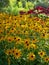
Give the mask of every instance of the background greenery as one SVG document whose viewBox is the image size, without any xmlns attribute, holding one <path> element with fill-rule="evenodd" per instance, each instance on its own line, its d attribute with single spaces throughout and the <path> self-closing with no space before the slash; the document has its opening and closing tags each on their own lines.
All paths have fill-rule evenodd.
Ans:
<svg viewBox="0 0 49 65">
<path fill-rule="evenodd" d="M 18 14 L 20 10 L 21 11 L 22 10 L 26 12 L 31 9 L 35 9 L 33 8 L 40 5 L 44 7 L 48 7 L 49 5 L 49 0 L 0 0 L 0 11 L 3 12 L 1 11 L 13 14 Z"/>
</svg>

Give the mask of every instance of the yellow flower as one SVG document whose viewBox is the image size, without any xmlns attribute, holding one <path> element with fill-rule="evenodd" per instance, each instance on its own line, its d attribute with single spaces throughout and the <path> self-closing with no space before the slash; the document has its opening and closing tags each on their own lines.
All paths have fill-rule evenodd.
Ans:
<svg viewBox="0 0 49 65">
<path fill-rule="evenodd" d="M 14 58 L 16 59 L 20 58 L 22 54 L 21 50 L 18 49 L 14 49 L 13 52 Z"/>
<path fill-rule="evenodd" d="M 48 56 L 44 58 L 44 61 L 48 63 L 49 61 L 49 57 Z"/>
<path fill-rule="evenodd" d="M 10 49 L 9 49 L 5 51 L 5 54 L 10 55 L 12 54 L 12 50 Z"/>
<path fill-rule="evenodd" d="M 11 28 L 9 32 L 12 33 L 13 33 L 17 30 L 15 28 Z"/>
<path fill-rule="evenodd" d="M 37 49 L 37 45 L 33 43 L 31 43 L 30 47 L 31 45 L 31 48 Z"/>
<path fill-rule="evenodd" d="M 30 45 L 31 44 L 28 43 L 24 44 L 24 48 L 30 49 Z"/>
<path fill-rule="evenodd" d="M 49 37 L 49 33 L 46 33 L 45 35 L 45 39 L 48 39 Z"/>
<path fill-rule="evenodd" d="M 13 20 L 17 20 L 17 17 L 19 16 L 13 16 L 12 18 Z"/>
<path fill-rule="evenodd" d="M 28 55 L 27 59 L 30 60 L 34 61 L 35 59 L 35 54 L 31 52 L 28 54 Z"/>
<path fill-rule="evenodd" d="M 25 33 L 27 37 L 28 33 L 29 35 L 28 31 L 24 31 L 24 35 Z"/>
<path fill-rule="evenodd" d="M 25 25 L 21 25 L 22 28 L 25 28 Z"/>
<path fill-rule="evenodd" d="M 45 51 L 41 51 L 39 52 L 38 53 L 41 58 L 43 58 L 45 56 L 46 52 Z"/>
<path fill-rule="evenodd" d="M 0 41 L 5 40 L 5 36 L 0 36 Z"/>
<path fill-rule="evenodd" d="M 21 38 L 17 36 L 16 38 L 16 42 L 21 42 Z"/>
<path fill-rule="evenodd" d="M 6 36 L 6 39 L 8 42 L 12 42 L 14 40 L 13 36 Z"/>
<path fill-rule="evenodd" d="M 49 21 L 49 18 L 46 18 L 46 21 Z"/>
<path fill-rule="evenodd" d="M 45 33 L 41 33 L 40 37 L 43 38 L 45 38 Z"/>
<path fill-rule="evenodd" d="M 34 43 L 38 42 L 38 41 L 35 37 L 32 41 L 32 43 Z"/>
<path fill-rule="evenodd" d="M 0 35 L 5 31 L 1 30 L 0 30 Z"/>
<path fill-rule="evenodd" d="M 30 49 L 30 40 L 29 39 L 25 39 L 24 42 L 24 48 Z"/>
<path fill-rule="evenodd" d="M 28 38 L 29 39 L 25 39 L 24 42 L 25 44 L 30 43 L 30 39 Z"/>
</svg>

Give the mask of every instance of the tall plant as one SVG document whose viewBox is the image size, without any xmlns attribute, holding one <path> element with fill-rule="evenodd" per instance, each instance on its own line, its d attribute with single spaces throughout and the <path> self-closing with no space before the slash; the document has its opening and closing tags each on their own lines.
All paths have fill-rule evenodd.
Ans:
<svg viewBox="0 0 49 65">
<path fill-rule="evenodd" d="M 35 9 L 33 8 L 37 6 L 42 6 L 46 7 L 49 6 L 49 4 L 48 0 L 9 0 L 9 5 L 8 6 L 3 8 L 4 11 L 10 13 L 11 14 L 15 14 L 15 15 L 19 14 L 19 11 L 26 11 L 26 12 L 31 9 Z M 46 3 L 47 3 L 47 4 L 46 5 Z M 43 4 L 44 4 L 44 5 L 43 6 Z"/>
<path fill-rule="evenodd" d="M 17 0 L 9 0 L 9 4 L 8 7 L 3 8 L 4 11 L 11 14 L 18 14 L 18 10 L 19 12 L 18 8 L 17 3 L 16 4 Z"/>
</svg>

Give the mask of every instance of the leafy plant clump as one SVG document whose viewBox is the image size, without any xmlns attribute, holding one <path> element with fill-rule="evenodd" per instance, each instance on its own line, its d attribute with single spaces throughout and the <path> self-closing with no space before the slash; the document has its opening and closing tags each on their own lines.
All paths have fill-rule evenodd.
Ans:
<svg viewBox="0 0 49 65">
<path fill-rule="evenodd" d="M 45 65 L 49 65 L 49 18 L 43 19 L 40 18 L 36 16 L 32 16 L 29 14 L 25 15 L 27 14 L 15 16 L 13 15 L 9 15 L 4 13 L 0 13 L 0 65 L 5 65 L 3 64 L 8 65 L 42 65 L 40 64 Z"/>
</svg>

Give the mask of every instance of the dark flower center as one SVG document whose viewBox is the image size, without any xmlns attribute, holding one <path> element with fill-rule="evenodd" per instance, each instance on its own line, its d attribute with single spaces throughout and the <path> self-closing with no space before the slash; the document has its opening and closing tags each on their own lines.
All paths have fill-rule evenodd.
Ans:
<svg viewBox="0 0 49 65">
<path fill-rule="evenodd" d="M 44 53 L 39 53 L 42 55 Z"/>
<path fill-rule="evenodd" d="M 11 39 L 8 40 L 11 41 Z"/>
<path fill-rule="evenodd" d="M 20 40 L 19 38 L 18 41 Z"/>
<path fill-rule="evenodd" d="M 13 38 L 16 39 L 16 38 L 17 37 Z"/>
<path fill-rule="evenodd" d="M 42 35 L 45 36 L 45 34 Z"/>
<path fill-rule="evenodd" d="M 11 53 L 10 51 L 9 54 Z"/>
<path fill-rule="evenodd" d="M 15 54 L 18 55 L 18 53 Z"/>
<path fill-rule="evenodd" d="M 26 45 L 29 46 L 29 44 Z"/>
<path fill-rule="evenodd" d="M 31 57 L 33 58 L 33 54 Z"/>
<path fill-rule="evenodd" d="M 46 60 L 48 61 L 48 57 Z"/>
<path fill-rule="evenodd" d="M 28 41 L 25 42 L 28 43 Z"/>
</svg>

